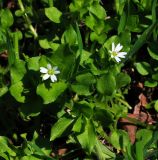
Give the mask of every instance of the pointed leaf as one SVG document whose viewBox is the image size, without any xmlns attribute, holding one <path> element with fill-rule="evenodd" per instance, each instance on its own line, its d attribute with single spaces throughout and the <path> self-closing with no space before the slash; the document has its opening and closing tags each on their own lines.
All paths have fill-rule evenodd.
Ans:
<svg viewBox="0 0 158 160">
<path fill-rule="evenodd" d="M 87 122 L 85 126 L 85 130 L 77 136 L 77 138 L 81 145 L 83 149 L 84 149 L 90 153 L 92 152 L 96 143 L 96 135 L 95 131 L 94 126 L 91 120 L 87 119 Z"/>
<path fill-rule="evenodd" d="M 63 117 L 61 118 L 55 123 L 51 129 L 51 132 L 50 141 L 52 141 L 61 136 L 63 133 L 67 128 L 67 127 L 71 125 L 73 121 L 74 120 L 69 118 Z"/>
</svg>

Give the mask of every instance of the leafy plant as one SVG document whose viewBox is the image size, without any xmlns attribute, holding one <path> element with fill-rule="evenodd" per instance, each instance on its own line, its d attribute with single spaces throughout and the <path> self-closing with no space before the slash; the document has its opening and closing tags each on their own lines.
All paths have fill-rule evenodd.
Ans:
<svg viewBox="0 0 158 160">
<path fill-rule="evenodd" d="M 129 71 L 131 69 L 135 74 L 143 76 L 143 82 L 146 87 L 151 87 L 156 88 L 158 79 L 157 66 L 158 55 L 157 57 L 157 9 L 158 5 L 157 0 L 150 1 L 146 0 L 140 1 L 136 0 L 108 1 L 106 2 L 98 0 L 75 0 L 69 1 L 43 0 L 9 1 L 4 2 L 0 1 L 0 95 L 0 104 L 1 114 L 0 123 L 5 129 L 0 129 L 1 137 L 0 146 L 0 157 L 3 159 L 51 159 L 77 159 L 84 158 L 104 160 L 105 159 L 125 159 L 132 160 L 136 159 L 141 160 L 148 158 L 157 158 L 157 125 L 150 127 L 144 122 L 133 125 L 140 127 L 135 131 L 136 139 L 134 144 L 131 143 L 130 136 L 124 129 L 120 127 L 120 122 L 122 118 L 128 118 L 129 113 L 133 113 L 134 107 L 128 102 L 129 91 L 132 87 L 133 79 Z M 150 103 L 146 106 L 145 110 L 154 107 L 157 112 L 157 99 L 150 98 Z M 66 153 L 58 154 L 54 146 L 60 150 L 60 143 L 66 145 Z"/>
</svg>

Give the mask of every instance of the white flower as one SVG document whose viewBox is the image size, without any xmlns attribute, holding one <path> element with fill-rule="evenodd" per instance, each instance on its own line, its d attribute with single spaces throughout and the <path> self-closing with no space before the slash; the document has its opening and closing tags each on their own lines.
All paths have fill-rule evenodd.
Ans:
<svg viewBox="0 0 158 160">
<path fill-rule="evenodd" d="M 111 58 L 113 58 L 118 62 L 122 61 L 121 60 L 120 58 L 125 58 L 125 55 L 128 53 L 126 52 L 120 52 L 123 47 L 124 46 L 120 45 L 120 42 L 115 48 L 115 44 L 113 42 L 112 44 L 112 50 L 108 51 L 111 53 Z"/>
<path fill-rule="evenodd" d="M 46 79 L 50 78 L 52 82 L 58 81 L 57 80 L 56 74 L 59 74 L 61 72 L 57 69 L 59 68 L 56 66 L 52 68 L 51 64 L 49 64 L 48 63 L 47 68 L 43 67 L 40 67 L 40 72 L 43 74 L 42 77 L 43 80 L 48 80 Z"/>
</svg>

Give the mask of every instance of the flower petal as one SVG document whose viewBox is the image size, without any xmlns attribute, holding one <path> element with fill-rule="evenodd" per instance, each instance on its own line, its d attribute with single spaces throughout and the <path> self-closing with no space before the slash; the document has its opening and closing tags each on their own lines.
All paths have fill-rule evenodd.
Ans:
<svg viewBox="0 0 158 160">
<path fill-rule="evenodd" d="M 118 57 L 116 56 L 114 57 L 117 62 L 120 62 L 122 60 Z"/>
<path fill-rule="evenodd" d="M 55 74 L 59 74 L 61 72 L 59 71 L 57 66 L 56 66 L 54 67 L 53 68 Z"/>
<path fill-rule="evenodd" d="M 43 75 L 43 80 L 47 80 L 50 76 L 50 75 L 46 73 L 46 74 Z"/>
<path fill-rule="evenodd" d="M 44 67 L 40 67 L 40 72 L 43 73 L 47 73 L 48 71 L 48 69 Z"/>
<path fill-rule="evenodd" d="M 52 68 L 51 64 L 47 64 L 47 67 L 50 71 Z"/>
<path fill-rule="evenodd" d="M 116 44 L 112 43 L 112 53 L 115 49 L 115 45 Z"/>
<path fill-rule="evenodd" d="M 53 68 L 54 72 L 56 70 L 58 70 L 58 68 L 59 67 L 55 66 Z"/>
<path fill-rule="evenodd" d="M 118 55 L 118 57 L 125 58 L 125 55 L 128 53 L 126 52 L 119 52 Z"/>
<path fill-rule="evenodd" d="M 123 47 L 124 46 L 120 45 L 120 43 L 116 46 L 115 51 L 115 52 L 119 52 Z"/>
<path fill-rule="evenodd" d="M 55 75 L 51 75 L 50 77 L 52 82 L 53 82 L 57 81 L 57 77 Z"/>
<path fill-rule="evenodd" d="M 56 74 L 60 74 L 60 72 L 61 71 L 57 70 L 53 72 Z"/>
</svg>

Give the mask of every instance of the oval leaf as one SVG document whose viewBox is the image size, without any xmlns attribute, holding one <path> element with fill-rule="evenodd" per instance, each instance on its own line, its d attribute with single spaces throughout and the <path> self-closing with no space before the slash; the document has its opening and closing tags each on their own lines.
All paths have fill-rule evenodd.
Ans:
<svg viewBox="0 0 158 160">
<path fill-rule="evenodd" d="M 115 79 L 113 75 L 109 73 L 106 74 L 98 79 L 97 84 L 97 90 L 101 93 L 106 95 L 111 96 L 115 90 L 116 84 L 116 83 Z"/>
<path fill-rule="evenodd" d="M 62 15 L 62 12 L 60 11 L 55 7 L 51 7 L 49 8 L 45 8 L 45 15 L 52 21 L 56 23 L 60 23 L 60 19 Z"/>
<path fill-rule="evenodd" d="M 140 74 L 144 76 L 149 74 L 151 70 L 150 64 L 146 62 L 142 62 L 138 63 L 135 63 L 135 66 L 137 70 Z"/>
</svg>

